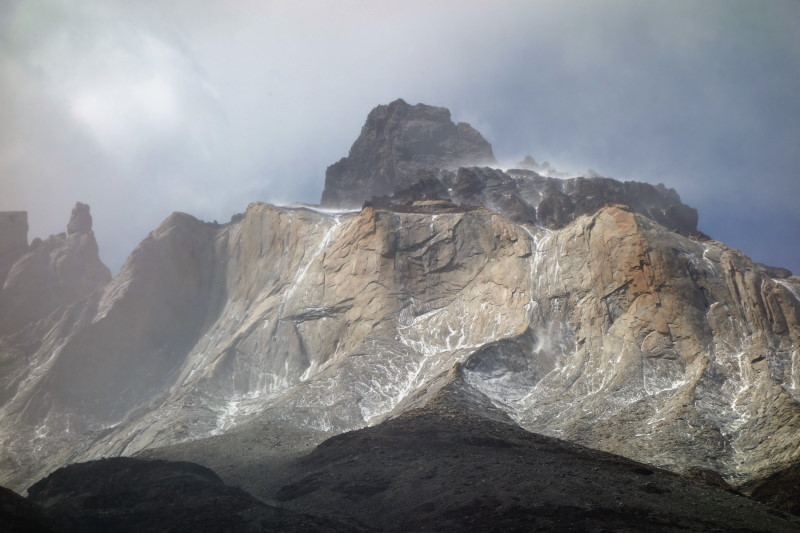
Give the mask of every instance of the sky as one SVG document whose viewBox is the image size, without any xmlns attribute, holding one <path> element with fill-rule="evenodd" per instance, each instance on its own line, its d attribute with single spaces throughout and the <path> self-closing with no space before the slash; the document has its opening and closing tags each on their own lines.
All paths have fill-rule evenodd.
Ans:
<svg viewBox="0 0 800 533">
<path fill-rule="evenodd" d="M 489 140 L 501 165 L 511 166 L 527 154 L 571 173 L 594 172 L 619 179 L 662 183 L 677 190 L 684 202 L 699 210 L 699 229 L 759 261 L 800 271 L 800 1 L 723 0 L 648 2 L 643 0 L 569 1 L 380 1 L 1 0 L 0 5 L 0 210 L 28 210 L 31 239 L 63 231 L 75 201 L 90 203 L 102 259 L 115 273 L 133 248 L 172 211 L 184 211 L 206 220 L 227 221 L 251 202 L 319 202 L 326 167 L 346 155 L 371 108 L 399 98 L 449 108 L 455 120 L 469 122 Z"/>
</svg>

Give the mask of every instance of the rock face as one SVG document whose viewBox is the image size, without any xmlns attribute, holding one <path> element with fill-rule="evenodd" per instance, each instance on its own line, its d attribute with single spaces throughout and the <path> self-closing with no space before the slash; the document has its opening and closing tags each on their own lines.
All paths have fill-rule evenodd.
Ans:
<svg viewBox="0 0 800 533">
<path fill-rule="evenodd" d="M 683 204 L 674 189 L 667 189 L 663 184 L 653 185 L 636 182 L 625 182 L 597 176 L 562 179 L 542 176 L 532 171 L 522 170 L 501 171 L 496 169 L 471 167 L 450 171 L 434 171 L 418 174 L 423 178 L 411 186 L 396 190 L 393 194 L 371 200 L 370 204 L 398 209 L 420 199 L 447 200 L 459 205 L 483 205 L 504 215 L 516 223 L 536 225 L 548 229 L 560 229 L 581 215 L 590 214 L 607 205 L 622 204 L 670 229 L 686 235 L 697 233 L 697 211 Z"/>
<path fill-rule="evenodd" d="M 389 194 L 398 189 L 412 185 L 419 179 L 418 174 L 421 170 L 437 168 L 448 169 L 474 165 L 490 165 L 496 163 L 491 146 L 476 130 L 466 123 L 453 124 L 448 109 L 420 104 L 412 106 L 400 99 L 389 104 L 376 107 L 369 115 L 359 137 L 351 148 L 349 156 L 332 165 L 327 170 L 321 204 L 328 207 L 357 207 L 373 196 Z"/>
<path fill-rule="evenodd" d="M 792 276 L 792 272 L 789 270 L 784 268 L 771 266 L 760 263 L 756 263 L 756 266 L 760 269 L 765 272 L 765 274 L 773 278 L 784 279 L 788 278 Z"/>
<path fill-rule="evenodd" d="M 78 201 L 72 210 L 70 219 L 67 226 L 67 234 L 70 235 L 77 233 L 88 233 L 92 231 L 92 219 L 89 206 Z"/>
<path fill-rule="evenodd" d="M 446 398 L 482 416 L 694 476 L 745 489 L 800 462 L 800 277 L 776 276 L 720 242 L 690 237 L 697 215 L 667 188 L 599 178 L 556 180 L 528 171 L 503 171 L 476 167 L 454 170 L 427 168 L 422 179 L 353 211 L 277 207 L 256 203 L 226 225 L 208 224 L 184 214 L 172 215 L 133 252 L 114 281 L 0 339 L 2 400 L 0 415 L 0 482 L 19 490 L 65 463 L 113 455 L 129 455 L 183 442 L 237 435 L 237 427 L 284 427 L 287 435 L 329 435 L 374 425 Z M 75 233 L 56 242 L 87 238 L 92 234 Z"/>
<path fill-rule="evenodd" d="M 9 255 L 14 258 L 4 278 L 0 299 L 0 335 L 17 331 L 30 324 L 46 317 L 54 311 L 81 300 L 111 280 L 110 270 L 100 261 L 97 243 L 91 228 L 91 218 L 88 205 L 78 203 L 73 210 L 68 227 L 70 233 L 54 235 L 43 241 L 36 239 L 31 246 L 27 247 L 27 217 L 25 213 L 4 213 L 4 217 L 0 218 L 0 224 L 9 223 L 9 227 L 0 230 L 6 236 L 4 243 L 11 243 Z"/>
</svg>

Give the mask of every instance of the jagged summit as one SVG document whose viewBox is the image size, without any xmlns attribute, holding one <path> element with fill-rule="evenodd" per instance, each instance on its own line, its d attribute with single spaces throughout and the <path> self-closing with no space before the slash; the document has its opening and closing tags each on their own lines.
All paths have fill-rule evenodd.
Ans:
<svg viewBox="0 0 800 533">
<path fill-rule="evenodd" d="M 526 155 L 523 159 L 516 163 L 515 168 L 534 171 L 543 176 L 558 178 L 567 178 L 572 177 L 568 174 L 560 171 L 553 167 L 548 161 L 538 162 L 530 155 Z"/>
<path fill-rule="evenodd" d="M 27 245 L 27 212 L 0 213 L 0 222 L 9 221 L 7 225 L 0 224 L 0 232 L 8 241 L 14 244 L 4 256 L 9 266 L 0 268 L 0 334 L 14 331 L 26 325 L 44 318 L 57 309 L 81 300 L 111 280 L 111 272 L 100 260 L 98 247 L 92 228 L 92 221 L 89 205 L 77 202 L 67 225 L 67 233 L 52 235 L 45 240 L 35 239 L 31 244 Z"/>
<path fill-rule="evenodd" d="M 508 217 L 518 223 L 527 223 L 551 229 L 561 228 L 581 215 L 593 213 L 605 205 L 623 204 L 673 230 L 685 234 L 697 232 L 697 211 L 682 203 L 677 192 L 662 185 L 620 181 L 595 175 L 567 179 L 546 163 L 539 164 L 530 155 L 523 159 L 515 170 L 499 171 L 490 145 L 479 133 L 467 124 L 453 124 L 448 109 L 420 104 L 412 106 L 401 100 L 376 107 L 369 115 L 348 156 L 328 168 L 321 205 L 329 207 L 359 206 L 366 200 L 377 206 L 400 208 L 421 200 L 449 200 L 457 204 L 476 206 L 483 205 Z"/>
<path fill-rule="evenodd" d="M 92 231 L 92 219 L 89 205 L 79 202 L 78 201 L 72 210 L 70 219 L 67 226 L 67 234 L 69 235 L 77 233 L 88 233 Z"/>
<path fill-rule="evenodd" d="M 418 174 L 420 170 L 435 168 L 450 169 L 466 166 L 496 164 L 491 146 L 479 132 L 466 123 L 453 123 L 449 109 L 422 104 L 410 105 L 401 98 L 387 105 L 380 105 L 371 111 L 358 138 L 353 145 L 348 156 L 328 167 L 321 202 L 324 207 L 347 207 L 360 206 L 364 200 L 391 193 L 398 189 L 412 185 L 419 179 Z"/>
</svg>

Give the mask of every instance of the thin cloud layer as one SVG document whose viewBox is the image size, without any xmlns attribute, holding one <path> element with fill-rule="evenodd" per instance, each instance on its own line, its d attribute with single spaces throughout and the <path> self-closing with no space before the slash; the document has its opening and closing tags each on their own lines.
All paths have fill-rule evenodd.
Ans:
<svg viewBox="0 0 800 533">
<path fill-rule="evenodd" d="M 674 2 L 655 4 L 632 1 L 580 2 L 406 2 L 393 4 L 350 0 L 339 2 L 148 2 L 42 0 L 4 3 L 0 21 L 0 210 L 27 209 L 33 237 L 63 231 L 71 206 L 78 200 L 90 203 L 103 257 L 115 271 L 137 242 L 174 209 L 209 220 L 226 220 L 252 201 L 318 201 L 326 167 L 347 153 L 371 107 L 397 98 L 450 107 L 455 119 L 469 121 L 488 138 L 503 164 L 512 164 L 526 154 L 572 171 L 593 167 L 603 175 L 668 184 L 700 211 L 702 230 L 760 260 L 800 271 L 799 218 L 797 207 L 800 134 L 800 38 L 794 28 L 800 12 L 797 2 Z"/>
</svg>

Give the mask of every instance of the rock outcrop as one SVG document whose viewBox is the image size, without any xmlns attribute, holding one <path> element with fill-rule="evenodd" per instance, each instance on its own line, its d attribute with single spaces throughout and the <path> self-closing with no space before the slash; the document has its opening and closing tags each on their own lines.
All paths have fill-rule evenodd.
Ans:
<svg viewBox="0 0 800 533">
<path fill-rule="evenodd" d="M 800 516 L 800 461 L 787 468 L 777 472 L 765 478 L 755 480 L 741 489 L 752 498 L 788 513 Z"/>
<path fill-rule="evenodd" d="M 767 275 L 773 278 L 782 279 L 790 278 L 793 274 L 789 269 L 778 267 L 771 266 L 760 263 L 754 264 Z"/>
<path fill-rule="evenodd" d="M 496 163 L 491 146 L 480 134 L 467 123 L 452 123 L 449 109 L 421 104 L 411 105 L 399 99 L 389 104 L 376 107 L 369 115 L 360 135 L 351 148 L 349 155 L 327 169 L 321 204 L 327 207 L 358 207 L 373 196 L 382 196 L 411 185 L 418 181 L 419 171 L 437 168 L 452 169 L 462 166 L 491 165 Z"/>
<path fill-rule="evenodd" d="M 83 299 L 93 291 L 107 284 L 111 279 L 110 270 L 100 261 L 98 246 L 91 228 L 91 218 L 88 205 L 77 203 L 73 211 L 68 227 L 70 232 L 51 236 L 45 240 L 36 239 L 30 247 L 21 245 L 27 240 L 27 216 L 23 213 L 6 213 L 0 220 L 0 224 L 8 222 L 9 226 L 0 231 L 9 236 L 8 242 L 13 244 L 9 252 L 15 259 L 9 268 L 0 293 L 0 335 L 11 333 L 46 317 L 54 311 Z"/>
<path fill-rule="evenodd" d="M 529 170 L 503 170 L 473 167 L 449 171 L 436 170 L 418 174 L 421 179 L 412 185 L 395 191 L 390 195 L 371 199 L 370 204 L 398 209 L 421 199 L 447 200 L 462 206 L 484 206 L 501 213 L 516 223 L 534 225 L 550 229 L 560 229 L 581 215 L 591 214 L 606 205 L 622 204 L 672 230 L 686 235 L 697 234 L 697 210 L 682 203 L 676 191 L 661 184 L 655 185 L 630 181 L 624 182 L 599 176 L 562 179 L 542 176 Z"/>
<path fill-rule="evenodd" d="M 77 233 L 81 233 L 86 234 L 92 232 L 92 219 L 89 206 L 78 201 L 72 210 L 70 219 L 67 226 L 67 234 L 70 235 Z"/>
<path fill-rule="evenodd" d="M 593 213 L 605 205 L 623 204 L 671 229 L 687 235 L 697 231 L 697 211 L 683 203 L 674 189 L 637 182 L 623 182 L 595 175 L 565 179 L 548 164 L 539 165 L 529 156 L 519 164 L 522 169 L 503 171 L 483 165 L 496 165 L 491 147 L 479 133 L 466 124 L 452 124 L 448 110 L 419 104 L 412 107 L 400 99 L 386 106 L 378 106 L 370 114 L 348 156 L 328 168 L 321 204 L 326 207 L 359 207 L 365 201 L 382 206 L 405 204 L 422 199 L 450 200 L 455 203 L 476 206 L 482 205 L 499 212 L 518 223 L 529 223 L 551 229 L 561 228 L 579 216 Z"/>
</svg>

